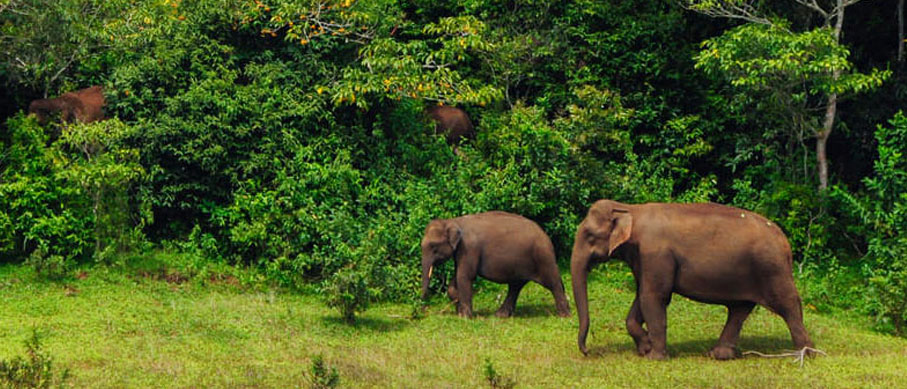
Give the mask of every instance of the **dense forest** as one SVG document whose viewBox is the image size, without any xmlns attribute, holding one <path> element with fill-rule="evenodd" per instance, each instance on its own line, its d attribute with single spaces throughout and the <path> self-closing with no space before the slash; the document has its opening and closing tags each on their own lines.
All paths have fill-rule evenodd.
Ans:
<svg viewBox="0 0 907 389">
<path fill-rule="evenodd" d="M 591 203 L 603 197 L 625 202 L 718 202 L 756 211 L 783 226 L 794 251 L 795 271 L 805 302 L 821 311 L 848 311 L 874 318 L 879 331 L 905 334 L 907 325 L 907 132 L 903 0 L 488 1 L 484 0 L 0 0 L 0 261 L 32 266 L 47 277 L 63 277 L 76 264 L 115 265 L 136 253 L 160 251 L 182 255 L 197 275 L 213 264 L 251 268 L 269 283 L 322 294 L 338 305 L 359 301 L 415 301 L 419 287 L 419 240 L 429 220 L 489 210 L 506 210 L 537 221 L 552 238 L 562 267 L 567 265 L 575 229 Z M 27 114 L 30 102 L 96 85 L 103 87 L 105 120 L 89 123 Z M 475 127 L 475 136 L 448 142 L 425 112 L 436 105 L 464 108 Z"/>
</svg>

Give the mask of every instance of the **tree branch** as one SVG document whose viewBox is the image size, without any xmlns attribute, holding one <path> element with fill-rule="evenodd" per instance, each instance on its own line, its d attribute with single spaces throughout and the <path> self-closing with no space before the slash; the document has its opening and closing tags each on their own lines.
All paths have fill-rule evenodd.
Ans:
<svg viewBox="0 0 907 389">
<path fill-rule="evenodd" d="M 795 0 L 796 2 L 813 10 L 820 14 L 826 21 L 826 24 L 828 24 L 829 17 L 829 13 L 819 6 L 816 0 Z"/>
<path fill-rule="evenodd" d="M 756 8 L 752 5 L 752 1 L 725 1 L 721 0 L 709 3 L 711 5 L 705 5 L 694 0 L 680 0 L 679 3 L 683 8 L 715 18 L 726 18 L 743 20 L 748 22 L 772 26 L 773 24 L 769 19 L 759 16 Z"/>
</svg>

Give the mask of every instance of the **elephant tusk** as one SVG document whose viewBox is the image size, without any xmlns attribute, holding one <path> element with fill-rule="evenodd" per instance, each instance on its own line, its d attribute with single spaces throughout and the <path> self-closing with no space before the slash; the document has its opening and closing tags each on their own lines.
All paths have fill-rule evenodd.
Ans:
<svg viewBox="0 0 907 389">
<path fill-rule="evenodd" d="M 428 274 L 428 278 L 430 279 L 432 275 L 433 270 L 433 266 L 430 266 Z"/>
</svg>

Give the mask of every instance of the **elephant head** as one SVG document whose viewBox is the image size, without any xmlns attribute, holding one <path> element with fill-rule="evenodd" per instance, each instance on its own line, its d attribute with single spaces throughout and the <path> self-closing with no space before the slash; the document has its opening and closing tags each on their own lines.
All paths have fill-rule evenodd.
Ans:
<svg viewBox="0 0 907 389">
<path fill-rule="evenodd" d="M 633 224 L 633 217 L 626 205 L 607 200 L 599 200 L 590 208 L 586 217 L 578 227 L 575 237 L 571 258 L 571 273 L 575 305 L 580 322 L 578 344 L 582 353 L 587 354 L 585 342 L 589 326 L 589 317 L 587 287 L 587 277 L 592 266 L 596 263 L 605 261 L 623 244 L 630 238 Z"/>
<path fill-rule="evenodd" d="M 448 220 L 433 220 L 426 228 L 424 236 L 421 242 L 422 258 L 422 298 L 426 299 L 428 295 L 430 279 L 434 266 L 441 264 L 454 255 L 460 243 L 462 236 L 462 230 L 455 222 Z"/>
<path fill-rule="evenodd" d="M 78 100 L 70 98 L 61 98 L 52 99 L 43 99 L 35 100 L 30 103 L 28 113 L 36 115 L 37 119 L 40 124 L 46 123 L 49 117 L 58 112 L 62 113 L 62 122 L 72 122 L 75 118 L 74 112 L 81 108 L 81 104 Z"/>
</svg>

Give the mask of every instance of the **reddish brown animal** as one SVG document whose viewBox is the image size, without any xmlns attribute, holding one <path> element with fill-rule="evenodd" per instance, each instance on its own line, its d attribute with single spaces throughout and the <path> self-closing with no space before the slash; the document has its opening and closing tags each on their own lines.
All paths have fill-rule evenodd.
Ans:
<svg viewBox="0 0 907 389">
<path fill-rule="evenodd" d="M 35 100 L 30 103 L 29 108 L 29 113 L 36 115 L 40 123 L 45 123 L 50 116 L 59 112 L 62 116 L 62 121 L 69 123 L 76 121 L 83 123 L 88 123 L 105 119 L 103 109 L 105 102 L 103 91 L 101 86 L 93 86 L 88 88 L 66 93 L 56 98 Z"/>
<path fill-rule="evenodd" d="M 465 111 L 459 108 L 447 106 L 430 106 L 425 110 L 436 123 L 436 134 L 445 134 L 449 144 L 456 145 L 462 138 L 473 138 L 475 134 L 473 125 Z"/>
<path fill-rule="evenodd" d="M 717 359 L 730 359 L 738 356 L 736 346 L 742 325 L 757 303 L 782 316 L 788 325 L 794 345 L 799 351 L 813 345 L 804 327 L 801 301 L 792 276 L 792 254 L 787 238 L 778 226 L 758 214 L 740 209 L 716 204 L 672 204 L 654 203 L 633 205 L 600 199 L 590 208 L 586 217 L 577 229 L 571 260 L 571 270 L 574 296 L 580 324 L 578 342 L 581 352 L 587 353 L 585 342 L 589 327 L 587 277 L 592 265 L 606 261 L 613 255 L 622 259 L 629 265 L 636 281 L 636 296 L 626 320 L 626 327 L 636 344 L 639 355 L 652 359 L 666 359 L 666 309 L 674 292 L 700 302 L 725 305 L 729 311 L 727 321 L 718 341 L 708 354 Z"/>
</svg>

